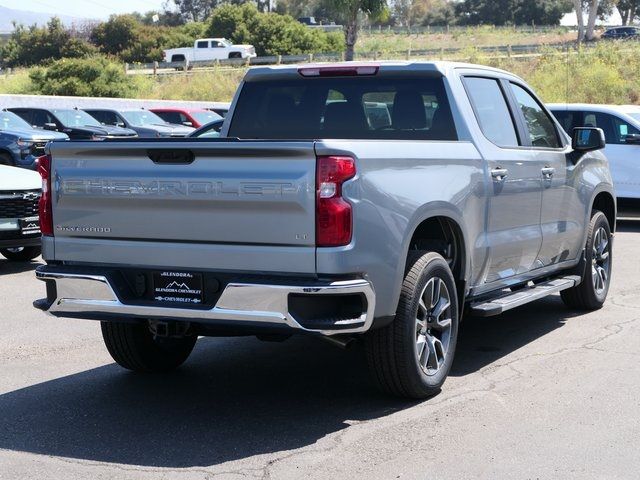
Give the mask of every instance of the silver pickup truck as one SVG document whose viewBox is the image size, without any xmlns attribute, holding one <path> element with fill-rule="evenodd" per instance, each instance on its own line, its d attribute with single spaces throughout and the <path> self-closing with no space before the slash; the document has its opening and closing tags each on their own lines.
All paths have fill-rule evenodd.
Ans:
<svg viewBox="0 0 640 480">
<path fill-rule="evenodd" d="M 44 265 L 36 273 L 46 283 L 47 297 L 34 304 L 54 316 L 100 320 L 106 347 L 120 366 L 142 372 L 170 370 L 185 362 L 199 336 L 255 335 L 264 340 L 281 339 L 295 333 L 314 335 L 344 345 L 361 338 L 375 379 L 388 393 L 421 399 L 438 392 L 451 368 L 461 316 L 491 316 L 558 292 L 568 307 L 593 311 L 604 304 L 610 282 L 616 206 L 607 159 L 598 151 L 605 145 L 601 129 L 579 128 L 570 139 L 524 81 L 504 71 L 466 64 L 397 62 L 273 67 L 250 69 L 238 90 L 219 139 L 146 140 L 54 143 L 39 165 L 45 186 L 41 208 Z"/>
</svg>

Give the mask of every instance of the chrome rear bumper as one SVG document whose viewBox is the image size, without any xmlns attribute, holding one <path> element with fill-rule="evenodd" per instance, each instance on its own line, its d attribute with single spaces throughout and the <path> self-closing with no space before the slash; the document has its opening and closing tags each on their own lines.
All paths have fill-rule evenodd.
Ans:
<svg viewBox="0 0 640 480">
<path fill-rule="evenodd" d="M 121 301 L 106 275 L 60 272 L 53 267 L 43 266 L 36 271 L 36 277 L 40 280 L 55 283 L 54 298 L 48 298 L 46 304 L 39 303 L 38 307 L 55 316 L 98 319 L 130 318 L 148 320 L 163 320 L 193 322 L 201 324 L 260 324 L 289 327 L 293 329 L 327 335 L 366 332 L 371 326 L 375 309 L 375 296 L 371 284 L 363 279 L 346 280 L 315 284 L 289 284 L 231 283 L 227 284 L 214 307 L 209 309 L 183 308 L 129 304 Z M 308 295 L 349 295 L 360 294 L 365 297 L 363 313 L 357 318 L 338 320 L 324 329 L 305 328 L 289 311 L 289 298 L 291 294 Z"/>
</svg>

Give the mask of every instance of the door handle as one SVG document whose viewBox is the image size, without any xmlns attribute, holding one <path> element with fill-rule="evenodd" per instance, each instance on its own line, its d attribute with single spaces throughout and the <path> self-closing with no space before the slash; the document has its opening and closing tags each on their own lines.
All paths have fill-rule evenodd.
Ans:
<svg viewBox="0 0 640 480">
<path fill-rule="evenodd" d="M 555 168 L 551 167 L 545 167 L 541 169 L 542 174 L 544 179 L 551 179 L 555 172 Z"/>
<path fill-rule="evenodd" d="M 508 170 L 503 168 L 496 168 L 491 170 L 491 176 L 492 176 L 494 180 L 499 182 L 504 180 L 507 176 L 508 172 Z"/>
</svg>

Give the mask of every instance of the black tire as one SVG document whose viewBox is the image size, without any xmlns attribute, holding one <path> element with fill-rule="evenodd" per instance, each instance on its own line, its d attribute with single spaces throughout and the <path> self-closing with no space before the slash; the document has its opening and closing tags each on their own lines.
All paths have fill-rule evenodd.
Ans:
<svg viewBox="0 0 640 480">
<path fill-rule="evenodd" d="M 376 382 L 382 390 L 393 395 L 417 399 L 424 399 L 439 393 L 452 365 L 457 340 L 459 316 L 455 282 L 448 264 L 442 256 L 434 252 L 412 251 L 409 255 L 395 320 L 389 326 L 369 332 L 365 337 L 365 346 L 369 367 Z M 420 301 L 432 279 L 440 285 L 445 284 L 450 304 L 442 314 L 450 318 L 450 326 L 447 349 L 442 364 L 431 373 L 427 373 L 418 355 L 418 338 L 421 334 L 418 323 Z M 432 325 L 432 332 L 436 332 L 434 324 L 425 321 L 424 326 Z"/>
<path fill-rule="evenodd" d="M 604 213 L 595 209 L 592 214 L 589 226 L 585 251 L 586 257 L 586 262 L 582 280 L 580 284 L 576 286 L 561 292 L 561 298 L 567 306 L 573 309 L 590 311 L 600 309 L 603 305 L 607 296 L 610 284 L 612 260 L 612 241 L 610 225 Z M 600 264 L 602 254 L 594 253 L 594 243 L 597 239 L 596 236 L 599 231 L 606 233 L 608 248 L 606 252 L 608 261 L 604 270 L 606 271 L 606 280 L 604 283 L 604 288 L 596 288 L 596 284 L 593 280 L 600 270 L 595 266 Z M 594 264 L 594 257 L 597 259 Z"/>
<path fill-rule="evenodd" d="M 154 337 L 146 323 L 129 323 L 101 322 L 101 326 L 104 342 L 112 358 L 122 367 L 133 371 L 145 373 L 170 371 L 178 367 L 186 361 L 195 345 L 198 336 L 170 337 Z"/>
<path fill-rule="evenodd" d="M 41 246 L 29 246 L 27 247 L 23 247 L 19 250 L 15 250 L 4 248 L 5 249 L 0 249 L 0 253 L 7 259 L 11 261 L 30 261 L 36 258 L 41 255 Z"/>
<path fill-rule="evenodd" d="M 230 52 L 228 58 L 231 59 L 237 59 L 242 58 L 242 54 L 239 52 Z"/>
</svg>

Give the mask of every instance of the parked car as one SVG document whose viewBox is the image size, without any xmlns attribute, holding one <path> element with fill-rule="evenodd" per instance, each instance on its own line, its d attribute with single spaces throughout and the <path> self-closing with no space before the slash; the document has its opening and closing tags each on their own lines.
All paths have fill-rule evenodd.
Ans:
<svg viewBox="0 0 640 480">
<path fill-rule="evenodd" d="M 103 140 L 107 138 L 129 138 L 137 136 L 136 132 L 129 129 L 112 126 L 103 125 L 96 121 L 93 117 L 78 109 L 60 109 L 56 108 L 52 109 L 21 107 L 19 108 L 9 108 L 8 110 L 16 114 L 34 127 L 46 130 L 61 132 L 69 136 L 70 140 Z"/>
<path fill-rule="evenodd" d="M 462 312 L 488 317 L 559 292 L 568 307 L 590 311 L 603 306 L 609 289 L 616 204 L 600 128 L 577 128 L 569 138 L 523 79 L 501 70 L 468 64 L 397 62 L 266 67 L 249 70 L 222 129 L 225 138 L 210 142 L 166 141 L 153 150 L 143 141 L 64 145 L 54 142 L 41 171 L 48 190 L 42 222 L 46 266 L 38 267 L 37 277 L 47 283 L 47 297 L 34 305 L 57 316 L 101 320 L 104 343 L 114 360 L 127 369 L 143 372 L 169 371 L 186 361 L 199 336 L 257 335 L 261 339 L 284 339 L 295 333 L 310 334 L 343 345 L 362 338 L 373 377 L 386 392 L 421 399 L 438 392 L 452 366 Z M 383 125 L 377 103 L 385 103 L 391 116 Z"/>
<path fill-rule="evenodd" d="M 41 191 L 41 179 L 38 173 L 28 170 L 0 164 L 0 252 L 6 259 L 14 261 L 27 261 L 38 257 L 41 252 L 41 247 L 38 207 Z"/>
<path fill-rule="evenodd" d="M 221 116 L 211 110 L 201 109 L 177 108 L 153 108 L 149 110 L 154 113 L 168 123 L 183 125 L 189 127 L 198 128 L 206 124 L 222 118 Z"/>
<path fill-rule="evenodd" d="M 597 127 L 602 129 L 605 135 L 606 147 L 603 151 L 609 160 L 615 191 L 621 212 L 640 212 L 640 107 L 631 105 L 627 106 L 580 104 L 549 104 L 548 106 L 564 129 L 569 132 L 578 127 Z"/>
<path fill-rule="evenodd" d="M 193 47 L 187 47 L 164 50 L 164 58 L 165 62 L 186 62 L 214 60 L 237 58 L 240 59 L 256 57 L 255 48 L 251 45 L 236 45 L 224 38 L 203 38 L 195 41 Z"/>
<path fill-rule="evenodd" d="M 617 27 L 608 28 L 605 32 L 602 33 L 600 38 L 605 39 L 632 39 L 640 37 L 640 28 L 632 26 L 621 26 Z"/>
<path fill-rule="evenodd" d="M 221 134 L 221 130 L 224 123 L 224 119 L 219 119 L 202 126 L 189 134 L 188 137 L 205 138 L 219 138 Z"/>
<path fill-rule="evenodd" d="M 0 112 L 0 165 L 6 165 L 15 166 L 32 169 L 36 169 L 36 158 L 44 154 L 46 144 L 50 141 L 55 140 L 68 140 L 69 138 L 66 134 L 57 132 L 49 132 L 33 128 L 20 117 L 13 113 L 2 109 Z"/>
<path fill-rule="evenodd" d="M 104 108 L 84 109 L 99 122 L 104 125 L 116 125 L 120 127 L 125 127 L 134 131 L 142 138 L 173 137 L 184 137 L 195 129 L 182 125 L 169 123 L 164 120 L 154 113 L 148 110 L 142 109 L 129 109 L 119 110 Z"/>
</svg>

